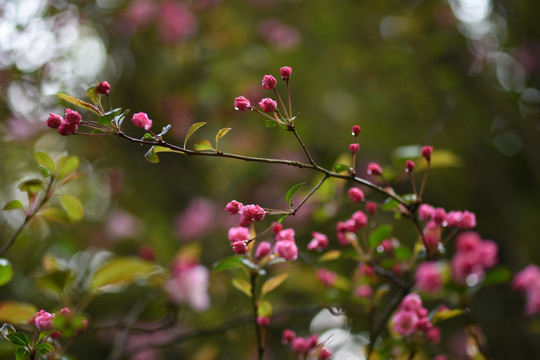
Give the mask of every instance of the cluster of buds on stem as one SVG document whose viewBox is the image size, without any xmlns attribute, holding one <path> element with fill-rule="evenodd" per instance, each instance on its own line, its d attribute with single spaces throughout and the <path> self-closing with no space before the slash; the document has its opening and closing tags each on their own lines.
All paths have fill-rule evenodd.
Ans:
<svg viewBox="0 0 540 360">
<path fill-rule="evenodd" d="M 282 333 L 282 343 L 289 346 L 290 349 L 297 359 L 327 360 L 332 359 L 332 353 L 326 349 L 323 348 L 323 344 L 319 342 L 319 338 L 316 334 L 312 335 L 307 338 L 297 336 L 294 331 L 287 329 Z"/>
</svg>

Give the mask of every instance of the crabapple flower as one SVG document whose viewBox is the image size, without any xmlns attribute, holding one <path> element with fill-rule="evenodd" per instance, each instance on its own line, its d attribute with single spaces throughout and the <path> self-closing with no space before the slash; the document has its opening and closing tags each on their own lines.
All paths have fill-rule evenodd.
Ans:
<svg viewBox="0 0 540 360">
<path fill-rule="evenodd" d="M 277 102 L 270 98 L 263 98 L 259 103 L 259 104 L 264 112 L 269 113 L 270 113 L 274 112 L 277 108 Z"/>
<path fill-rule="evenodd" d="M 270 324 L 270 317 L 257 316 L 257 324 L 262 327 L 268 327 Z"/>
<path fill-rule="evenodd" d="M 58 128 L 59 135 L 66 136 L 74 134 L 77 130 L 78 129 L 78 125 L 74 124 L 70 124 L 70 123 L 64 120 L 60 125 Z"/>
<path fill-rule="evenodd" d="M 248 249 L 245 241 L 237 241 L 232 244 L 234 252 L 239 255 L 242 255 L 246 253 Z"/>
<path fill-rule="evenodd" d="M 354 221 L 355 225 L 355 232 L 367 226 L 368 220 L 367 216 L 364 212 L 360 211 L 356 211 L 352 216 L 352 220 Z"/>
<path fill-rule="evenodd" d="M 442 208 L 438 207 L 440 208 L 435 208 L 432 215 L 432 219 L 438 226 L 442 225 L 445 220 L 446 216 L 446 211 Z"/>
<path fill-rule="evenodd" d="M 440 343 L 441 339 L 441 333 L 440 328 L 436 327 L 432 327 L 428 329 L 425 334 L 426 337 L 431 343 L 436 344 Z"/>
<path fill-rule="evenodd" d="M 399 306 L 400 311 L 401 310 L 406 311 L 416 312 L 417 310 L 422 308 L 422 301 L 419 295 L 415 293 L 411 293 L 404 297 L 404 298 Z"/>
<path fill-rule="evenodd" d="M 416 286 L 418 290 L 424 293 L 433 294 L 438 292 L 442 289 L 443 283 L 442 275 L 441 270 L 438 264 L 434 262 L 426 262 L 419 265 L 416 270 Z"/>
<path fill-rule="evenodd" d="M 65 111 L 66 111 L 65 120 L 69 124 L 78 126 L 81 122 L 82 121 L 82 117 L 77 111 L 66 108 Z"/>
<path fill-rule="evenodd" d="M 277 83 L 277 80 L 271 75 L 265 75 L 262 80 L 262 87 L 267 90 L 269 90 L 274 89 Z"/>
<path fill-rule="evenodd" d="M 430 219 L 434 211 L 434 209 L 431 205 L 427 204 L 421 204 L 418 210 L 418 216 L 420 219 L 421 220 L 426 221 Z"/>
<path fill-rule="evenodd" d="M 358 125 L 354 125 L 352 128 L 352 135 L 354 136 L 358 136 L 360 134 L 361 130 L 360 126 Z"/>
<path fill-rule="evenodd" d="M 294 353 L 299 354 L 305 354 L 308 352 L 309 348 L 309 341 L 301 337 L 297 337 L 292 341 L 291 345 L 291 349 Z"/>
<path fill-rule="evenodd" d="M 287 329 L 285 329 L 282 334 L 282 343 L 286 344 L 290 344 L 296 337 L 296 333 L 294 331 Z"/>
<path fill-rule="evenodd" d="M 365 197 L 363 191 L 360 189 L 356 187 L 353 187 L 348 190 L 348 195 L 350 199 L 354 202 L 360 202 L 364 201 Z"/>
<path fill-rule="evenodd" d="M 149 130 L 152 126 L 153 121 L 149 118 L 147 114 L 142 112 L 138 112 L 140 113 L 135 113 L 132 118 L 132 123 L 137 127 L 144 128 L 145 130 Z"/>
<path fill-rule="evenodd" d="M 337 275 L 335 272 L 322 268 L 318 270 L 317 269 L 316 275 L 317 279 L 326 287 L 332 287 L 333 285 L 337 280 Z"/>
<path fill-rule="evenodd" d="M 327 360 L 331 358 L 332 357 L 332 353 L 325 349 L 322 349 L 319 354 L 318 356 L 318 360 Z"/>
<path fill-rule="evenodd" d="M 251 105 L 249 100 L 242 96 L 238 96 L 240 97 L 236 97 L 234 103 L 234 108 L 237 110 L 242 111 L 246 111 L 251 109 Z"/>
<path fill-rule="evenodd" d="M 256 258 L 262 258 L 270 254 L 272 245 L 268 242 L 266 241 L 262 241 L 258 246 L 256 252 Z"/>
<path fill-rule="evenodd" d="M 35 314 L 28 320 L 28 324 L 29 324 L 36 327 L 39 331 L 50 330 L 54 329 L 53 320 L 56 316 L 57 315 L 53 314 L 47 312 L 43 310 L 40 310 L 39 312 Z"/>
<path fill-rule="evenodd" d="M 526 296 L 526 301 L 525 314 L 530 315 L 535 314 L 540 312 L 540 268 L 535 265 L 530 265 L 516 274 L 512 282 L 512 285 L 514 289 L 525 292 Z"/>
<path fill-rule="evenodd" d="M 405 163 L 405 167 L 406 171 L 407 172 L 411 173 L 414 169 L 415 167 L 415 163 L 413 161 L 409 160 L 408 159 Z"/>
<path fill-rule="evenodd" d="M 466 210 L 462 212 L 462 216 L 459 222 L 458 227 L 462 229 L 471 229 L 475 227 L 476 227 L 476 218 L 475 214 Z"/>
<path fill-rule="evenodd" d="M 287 260 L 296 260 L 298 254 L 298 250 L 296 244 L 292 241 L 282 240 L 284 241 L 277 241 L 275 245 L 275 252 L 281 257 Z"/>
<path fill-rule="evenodd" d="M 67 317 L 67 318 L 71 317 L 71 310 L 69 308 L 65 307 L 61 309 L 59 314 L 62 316 Z"/>
<path fill-rule="evenodd" d="M 349 145 L 349 150 L 353 155 L 357 153 L 359 151 L 360 147 L 361 146 L 357 143 L 353 143 Z"/>
<path fill-rule="evenodd" d="M 459 283 L 465 283 L 470 286 L 474 286 L 484 277 L 486 269 L 494 266 L 497 262 L 497 246 L 493 241 L 487 240 L 482 240 L 479 234 L 475 232 L 469 231 L 458 234 L 456 241 L 456 252 L 451 262 L 452 270 L 452 274 L 455 281 Z"/>
<path fill-rule="evenodd" d="M 370 163 L 369 163 L 367 168 L 367 172 L 369 175 L 380 176 L 382 173 L 382 169 L 380 165 L 374 162 Z"/>
<path fill-rule="evenodd" d="M 240 226 L 238 227 L 234 227 L 229 229 L 228 234 L 229 241 L 233 244 L 236 242 L 241 241 L 245 241 L 250 239 L 250 233 L 249 229 L 245 227 Z"/>
<path fill-rule="evenodd" d="M 292 68 L 288 66 L 283 66 L 285 67 L 280 68 L 280 74 L 283 80 L 288 81 L 292 73 Z"/>
<path fill-rule="evenodd" d="M 48 118 L 46 122 L 46 125 L 50 128 L 58 129 L 61 124 L 62 124 L 63 118 L 60 116 L 59 115 L 50 113 Z"/>
<path fill-rule="evenodd" d="M 433 151 L 433 146 L 423 146 L 421 150 L 421 154 L 428 162 L 432 159 L 431 158 Z"/>
<path fill-rule="evenodd" d="M 241 224 L 244 225 L 248 225 L 254 222 L 255 221 L 260 221 L 264 219 L 265 215 L 265 210 L 258 205 L 246 205 L 238 212 L 241 216 Z"/>
<path fill-rule="evenodd" d="M 230 215 L 234 215 L 239 213 L 243 208 L 243 204 L 235 200 L 233 200 L 226 205 L 225 210 L 225 211 L 229 212 Z"/>
<path fill-rule="evenodd" d="M 276 241 L 290 241 L 294 242 L 295 240 L 295 233 L 294 229 L 290 228 L 286 229 L 284 229 L 280 231 L 276 234 Z"/>
<path fill-rule="evenodd" d="M 313 238 L 307 246 L 307 249 L 310 250 L 316 249 L 319 251 L 321 251 L 328 246 L 329 242 L 328 237 L 324 234 L 315 231 L 311 233 Z"/>
<path fill-rule="evenodd" d="M 376 214 L 378 206 L 377 205 L 375 202 L 367 201 L 365 204 L 365 209 L 368 214 L 372 216 Z"/>
<path fill-rule="evenodd" d="M 419 320 L 417 314 L 411 311 L 398 311 L 393 318 L 393 331 L 403 336 L 407 336 L 412 334 L 416 329 Z"/>
<path fill-rule="evenodd" d="M 358 286 L 355 290 L 355 296 L 360 297 L 358 298 L 363 298 L 367 299 L 371 298 L 373 291 L 370 285 L 365 284 Z"/>
<path fill-rule="evenodd" d="M 108 95 L 111 88 L 110 84 L 106 81 L 103 81 L 99 83 L 96 89 L 99 94 Z"/>
<path fill-rule="evenodd" d="M 172 266 L 170 277 L 167 279 L 164 286 L 171 302 L 176 305 L 183 304 L 187 304 L 195 310 L 200 311 L 206 310 L 210 304 L 210 299 L 208 294 L 209 272 L 207 268 L 202 265 L 177 261 Z"/>
</svg>

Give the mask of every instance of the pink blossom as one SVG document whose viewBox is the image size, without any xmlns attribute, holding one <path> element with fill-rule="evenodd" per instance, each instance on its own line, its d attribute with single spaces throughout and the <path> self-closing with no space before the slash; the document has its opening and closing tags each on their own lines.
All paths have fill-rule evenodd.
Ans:
<svg viewBox="0 0 540 360">
<path fill-rule="evenodd" d="M 282 230 L 276 234 L 276 241 L 290 241 L 294 242 L 295 240 L 295 233 L 294 229 L 290 228 Z"/>
<path fill-rule="evenodd" d="M 270 324 L 270 317 L 257 316 L 257 324 L 261 327 L 268 327 Z"/>
<path fill-rule="evenodd" d="M 406 172 L 410 172 L 409 173 L 413 171 L 415 167 L 415 163 L 413 161 L 409 160 L 408 159 L 405 163 L 405 168 Z"/>
<path fill-rule="evenodd" d="M 476 218 L 475 214 L 466 210 L 462 213 L 462 217 L 458 224 L 459 228 L 464 229 L 471 229 L 475 227 L 476 227 Z"/>
<path fill-rule="evenodd" d="M 288 66 L 283 66 L 285 67 L 280 68 L 280 74 L 283 80 L 288 81 L 292 73 L 292 68 Z"/>
<path fill-rule="evenodd" d="M 161 42 L 165 44 L 173 44 L 184 40 L 194 35 L 198 26 L 197 18 L 187 10 L 185 6 L 179 3 L 172 1 L 166 1 L 161 4 L 159 11 L 159 16 L 160 18 L 158 22 L 159 30 L 159 37 Z"/>
<path fill-rule="evenodd" d="M 463 216 L 462 212 L 458 211 L 451 211 L 446 214 L 445 221 L 447 226 L 450 227 L 457 227 L 459 224 Z"/>
<path fill-rule="evenodd" d="M 319 338 L 318 335 L 314 334 L 307 339 L 308 345 L 311 348 L 315 348 L 317 346 Z"/>
<path fill-rule="evenodd" d="M 318 356 L 318 360 L 327 360 L 331 358 L 332 357 L 332 353 L 325 349 L 322 349 L 319 354 Z"/>
<path fill-rule="evenodd" d="M 443 283 L 442 277 L 441 270 L 438 264 L 434 262 L 426 262 L 419 265 L 416 270 L 416 286 L 419 291 L 426 293 L 433 294 L 438 292 L 442 289 Z"/>
<path fill-rule="evenodd" d="M 309 343 L 306 339 L 299 337 L 295 337 L 297 338 L 294 338 L 291 344 L 291 350 L 295 353 L 300 354 L 304 354 L 308 352 L 309 348 Z"/>
<path fill-rule="evenodd" d="M 429 160 L 430 162 L 433 151 L 433 146 L 423 146 L 421 150 L 421 154 L 428 162 Z"/>
<path fill-rule="evenodd" d="M 259 28 L 259 32 L 261 36 L 274 45 L 282 49 L 288 49 L 293 47 L 298 44 L 301 38 L 300 34 L 297 29 L 285 23 L 279 19 L 275 18 L 271 18 L 264 21 L 260 24 Z"/>
<path fill-rule="evenodd" d="M 178 236 L 182 240 L 198 240 L 213 230 L 216 226 L 216 214 L 215 205 L 211 200 L 200 197 L 191 199 L 184 211 L 175 217 L 174 222 L 174 228 Z"/>
<path fill-rule="evenodd" d="M 497 261 L 497 245 L 492 241 L 481 239 L 478 233 L 470 231 L 459 234 L 456 240 L 456 253 L 452 259 L 452 274 L 454 279 L 458 282 L 463 283 L 468 282 L 468 277 L 472 275 L 475 276 L 468 285 L 471 286 L 475 284 L 483 278 L 486 269 L 495 265 Z"/>
<path fill-rule="evenodd" d="M 274 100 L 270 98 L 263 98 L 259 103 L 259 104 L 264 112 L 269 113 L 270 113 L 274 112 L 277 108 L 277 102 Z"/>
<path fill-rule="evenodd" d="M 344 232 L 338 232 L 337 234 L 337 238 L 339 243 L 344 246 L 349 244 L 350 242 L 348 238 L 346 236 Z"/>
<path fill-rule="evenodd" d="M 520 291 L 526 291 L 533 288 L 540 287 L 540 268 L 537 266 L 533 264 L 529 265 L 514 276 L 512 283 L 513 288 Z"/>
<path fill-rule="evenodd" d="M 328 246 L 329 241 L 327 236 L 324 234 L 317 232 L 312 232 L 312 236 L 313 238 L 309 244 L 307 245 L 307 249 L 310 250 L 316 249 L 319 251 L 321 251 Z"/>
<path fill-rule="evenodd" d="M 28 320 L 28 324 L 29 324 L 36 327 L 39 331 L 50 330 L 54 329 L 53 320 L 56 316 L 57 315 L 53 314 L 47 312 L 43 310 L 40 310 L 39 312 L 35 314 Z"/>
<path fill-rule="evenodd" d="M 422 301 L 419 295 L 415 293 L 410 293 L 403 299 L 399 307 L 400 310 L 407 311 L 415 312 L 421 308 L 422 308 Z"/>
<path fill-rule="evenodd" d="M 362 263 L 358 266 L 358 270 L 360 273 L 361 274 L 365 276 L 372 276 L 375 272 L 374 268 L 370 265 L 366 263 Z"/>
<path fill-rule="evenodd" d="M 371 286 L 366 284 L 365 284 L 358 286 L 355 290 L 355 296 L 362 298 L 366 298 L 367 299 L 371 298 L 373 291 Z"/>
<path fill-rule="evenodd" d="M 436 228 L 428 227 L 426 225 L 426 229 L 424 231 L 424 244 L 429 254 L 433 256 L 437 254 L 438 254 L 438 248 L 441 238 L 441 232 L 440 228 Z"/>
<path fill-rule="evenodd" d="M 425 310 L 422 315 L 418 314 L 417 312 L 418 317 L 419 315 L 419 320 L 416 327 L 418 328 L 416 329 L 423 331 L 427 331 L 432 328 L 433 328 L 433 325 L 427 316 L 428 312 L 426 311 L 428 310 L 423 308 L 421 309 Z"/>
<path fill-rule="evenodd" d="M 108 95 L 110 91 L 111 87 L 109 83 L 107 81 L 103 81 L 99 83 L 96 89 L 99 94 Z"/>
<path fill-rule="evenodd" d="M 357 136 L 361 133 L 361 129 L 359 125 L 353 125 L 352 130 L 352 135 L 356 137 Z"/>
<path fill-rule="evenodd" d="M 272 226 L 272 232 L 276 235 L 283 230 L 283 225 L 280 223 L 273 223 Z"/>
<path fill-rule="evenodd" d="M 232 244 L 234 252 L 239 255 L 242 255 L 246 253 L 248 249 L 245 241 L 237 241 Z"/>
<path fill-rule="evenodd" d="M 353 143 L 349 145 L 349 150 L 353 155 L 357 153 L 359 151 L 360 147 L 361 146 L 357 143 Z"/>
<path fill-rule="evenodd" d="M 368 164 L 367 170 L 367 174 L 375 176 L 380 176 L 382 173 L 382 169 L 380 165 L 374 162 L 372 162 Z"/>
<path fill-rule="evenodd" d="M 170 301 L 176 305 L 187 304 L 197 311 L 204 311 L 210 306 L 210 299 L 208 294 L 209 272 L 207 268 L 199 264 L 193 264 L 182 262 L 175 262 L 172 267 L 171 275 L 166 281 L 164 285 L 165 290 L 169 296 Z"/>
<path fill-rule="evenodd" d="M 409 311 L 399 311 L 394 314 L 392 319 L 393 323 L 393 331 L 403 336 L 407 336 L 412 334 L 416 329 L 419 319 L 415 312 Z"/>
<path fill-rule="evenodd" d="M 144 128 L 145 130 L 149 130 L 152 126 L 153 121 L 149 118 L 147 114 L 142 112 L 138 112 L 140 113 L 135 113 L 132 118 L 132 123 L 137 127 Z"/>
<path fill-rule="evenodd" d="M 250 239 L 250 233 L 249 229 L 245 227 L 240 226 L 238 227 L 234 227 L 229 229 L 228 234 L 228 238 L 231 243 L 232 244 L 239 241 L 245 241 Z"/>
<path fill-rule="evenodd" d="M 432 215 L 432 219 L 438 226 L 442 225 L 445 220 L 446 216 L 446 211 L 442 208 L 438 207 L 440 208 L 435 208 Z"/>
<path fill-rule="evenodd" d="M 365 204 L 365 209 L 368 214 L 372 216 L 376 214 L 378 206 L 377 205 L 375 202 L 367 201 Z"/>
<path fill-rule="evenodd" d="M 77 111 L 66 108 L 65 111 L 66 112 L 65 119 L 66 122 L 72 125 L 74 125 L 79 126 L 82 121 L 82 117 Z"/>
<path fill-rule="evenodd" d="M 240 97 L 236 97 L 234 103 L 234 108 L 237 110 L 242 111 L 246 111 L 251 109 L 251 105 L 249 100 L 242 96 L 238 96 Z"/>
<path fill-rule="evenodd" d="M 262 87 L 267 90 L 269 90 L 274 89 L 277 83 L 277 80 L 271 75 L 264 75 L 263 79 L 262 80 Z"/>
<path fill-rule="evenodd" d="M 239 213 L 241 214 L 241 224 L 244 225 L 248 225 L 254 222 L 255 221 L 260 221 L 264 219 L 265 215 L 265 210 L 258 205 L 245 205 Z"/>
<path fill-rule="evenodd" d="M 235 200 L 233 200 L 226 205 L 225 210 L 225 211 L 229 212 L 230 215 L 234 215 L 239 213 L 243 208 L 243 204 Z"/>
<path fill-rule="evenodd" d="M 78 129 L 78 125 L 74 124 L 70 124 L 70 123 L 64 120 L 60 125 L 58 128 L 59 135 L 66 136 L 74 134 L 77 130 Z"/>
<path fill-rule="evenodd" d="M 268 242 L 266 241 L 262 241 L 258 246 L 256 252 L 256 258 L 262 258 L 270 254 L 272 245 Z"/>
<path fill-rule="evenodd" d="M 431 343 L 436 344 L 440 343 L 441 339 L 441 333 L 440 328 L 436 327 L 432 327 L 426 331 L 426 337 Z"/>
<path fill-rule="evenodd" d="M 282 343 L 287 344 L 291 343 L 296 337 L 296 333 L 294 331 L 287 329 L 285 329 L 282 334 Z"/>
<path fill-rule="evenodd" d="M 535 314 L 540 313 L 540 287 L 537 286 L 529 289 L 526 294 L 526 301 L 525 314 L 527 315 L 531 315 Z"/>
<path fill-rule="evenodd" d="M 420 220 L 426 221 L 430 219 L 434 211 L 434 209 L 431 205 L 427 204 L 421 204 L 418 210 L 418 216 Z"/>
<path fill-rule="evenodd" d="M 394 247 L 394 245 L 391 240 L 387 239 L 386 239 L 382 241 L 380 246 L 381 246 L 383 252 L 387 252 L 387 253 L 391 251 Z"/>
<path fill-rule="evenodd" d="M 356 211 L 352 216 L 352 220 L 354 221 L 356 230 L 352 232 L 355 232 L 367 226 L 368 220 L 367 216 L 364 212 L 360 211 Z"/>
<path fill-rule="evenodd" d="M 296 259 L 298 254 L 298 250 L 296 244 L 292 241 L 288 241 L 284 240 L 286 241 L 277 241 L 275 246 L 275 250 L 278 255 L 283 258 L 287 260 L 294 260 Z"/>
<path fill-rule="evenodd" d="M 337 275 L 335 272 L 322 268 L 323 269 L 318 269 L 316 273 L 317 279 L 326 287 L 331 287 L 337 280 Z"/>
<path fill-rule="evenodd" d="M 152 247 L 145 245 L 141 245 L 138 250 L 137 253 L 140 258 L 151 262 L 156 260 L 156 255 L 155 251 Z"/>
<path fill-rule="evenodd" d="M 58 129 L 61 124 L 63 120 L 63 118 L 59 115 L 50 113 L 48 118 L 46 122 L 46 124 L 49 128 L 53 128 Z"/>
<path fill-rule="evenodd" d="M 60 315 L 66 317 L 71 317 L 71 310 L 69 308 L 65 307 L 60 310 Z"/>
</svg>

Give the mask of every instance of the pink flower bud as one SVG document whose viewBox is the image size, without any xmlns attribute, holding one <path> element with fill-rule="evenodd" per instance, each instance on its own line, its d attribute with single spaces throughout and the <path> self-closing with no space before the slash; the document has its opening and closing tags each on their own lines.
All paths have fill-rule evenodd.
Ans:
<svg viewBox="0 0 540 360">
<path fill-rule="evenodd" d="M 372 162 L 373 163 L 369 163 L 367 168 L 367 172 L 369 175 L 380 176 L 382 173 L 382 169 L 380 165 L 376 163 Z"/>
<path fill-rule="evenodd" d="M 426 221 L 430 219 L 434 211 L 434 209 L 431 205 L 425 204 L 421 204 L 418 210 L 418 216 L 420 219 L 421 220 Z"/>
<path fill-rule="evenodd" d="M 251 109 L 251 105 L 249 100 L 242 96 L 238 97 L 236 97 L 234 103 L 234 108 L 237 110 L 242 111 L 246 111 Z"/>
<path fill-rule="evenodd" d="M 475 227 L 476 227 L 476 219 L 475 214 L 466 210 L 462 212 L 462 217 L 458 224 L 459 228 L 464 229 L 471 229 Z"/>
<path fill-rule="evenodd" d="M 61 337 L 61 333 L 60 331 L 56 331 L 52 333 L 48 336 L 51 338 L 55 339 L 59 339 Z"/>
<path fill-rule="evenodd" d="M 60 116 L 59 115 L 50 113 L 49 116 L 49 117 L 46 122 L 46 124 L 49 128 L 53 128 L 58 129 L 61 124 L 63 120 L 64 119 Z"/>
<path fill-rule="evenodd" d="M 426 262 L 419 265 L 416 270 L 416 282 L 415 286 L 417 287 L 419 291 L 429 294 L 436 294 L 442 289 L 443 285 L 442 273 L 440 268 L 438 264 L 434 262 Z"/>
<path fill-rule="evenodd" d="M 248 228 L 240 226 L 241 227 L 234 227 L 229 229 L 228 234 L 229 241 L 233 244 L 240 241 L 245 241 L 250 239 L 250 232 Z"/>
<path fill-rule="evenodd" d="M 392 319 L 393 325 L 393 331 L 403 336 L 407 336 L 412 334 L 416 329 L 417 324 L 419 319 L 415 312 L 408 311 L 399 311 L 395 313 Z"/>
<path fill-rule="evenodd" d="M 266 241 L 262 241 L 257 248 L 256 254 L 256 258 L 262 258 L 270 254 L 272 245 L 268 242 Z"/>
<path fill-rule="evenodd" d="M 373 292 L 371 286 L 366 284 L 365 284 L 358 286 L 355 290 L 355 296 L 362 298 L 368 299 L 371 298 Z"/>
<path fill-rule="evenodd" d="M 270 317 L 257 316 L 257 324 L 261 327 L 268 327 L 270 323 Z"/>
<path fill-rule="evenodd" d="M 399 306 L 399 309 L 405 311 L 415 312 L 416 313 L 418 309 L 422 308 L 422 301 L 419 295 L 415 293 L 410 293 L 404 298 Z"/>
<path fill-rule="evenodd" d="M 278 241 L 275 246 L 275 250 L 278 255 L 283 258 L 290 261 L 290 260 L 294 260 L 296 259 L 298 254 L 298 250 L 296 244 L 292 241 Z"/>
<path fill-rule="evenodd" d="M 365 263 L 361 263 L 358 268 L 358 269 L 360 273 L 361 274 L 365 276 L 372 276 L 375 272 L 374 268 L 370 265 Z"/>
<path fill-rule="evenodd" d="M 432 215 L 432 219 L 438 226 L 442 225 L 446 218 L 446 211 L 442 208 L 438 207 L 440 208 L 435 208 L 433 213 Z"/>
<path fill-rule="evenodd" d="M 357 143 L 353 143 L 349 145 L 349 149 L 350 151 L 353 155 L 357 153 L 359 151 L 360 147 L 361 146 Z"/>
<path fill-rule="evenodd" d="M 411 172 L 413 171 L 415 167 L 415 163 L 413 161 L 409 160 L 408 159 L 405 163 L 405 166 L 406 172 Z"/>
<path fill-rule="evenodd" d="M 144 128 L 145 130 L 149 130 L 152 126 L 153 121 L 149 118 L 147 114 L 142 112 L 138 112 L 140 113 L 135 113 L 132 118 L 132 123 L 137 127 Z"/>
<path fill-rule="evenodd" d="M 439 228 L 429 228 L 431 229 L 426 229 L 424 232 L 424 244 L 428 252 L 431 256 L 438 254 L 438 247 L 440 242 L 441 236 L 441 232 Z"/>
<path fill-rule="evenodd" d="M 241 255 L 245 254 L 247 251 L 247 246 L 245 242 L 246 241 L 237 241 L 232 244 L 233 248 L 233 250 L 236 254 Z"/>
<path fill-rule="evenodd" d="M 277 83 L 277 80 L 271 75 L 265 75 L 262 80 L 262 87 L 267 90 L 269 90 L 274 89 Z"/>
<path fill-rule="evenodd" d="M 280 69 L 280 74 L 283 80 L 287 81 L 290 77 L 292 73 L 292 68 L 288 66 L 285 66 Z"/>
<path fill-rule="evenodd" d="M 446 225 L 446 226 L 451 227 L 457 227 L 462 217 L 462 213 L 459 211 L 449 211 L 446 215 L 445 219 Z"/>
<path fill-rule="evenodd" d="M 441 333 L 440 328 L 436 327 L 432 327 L 426 331 L 426 337 L 431 343 L 436 344 L 440 343 L 441 339 Z"/>
<path fill-rule="evenodd" d="M 308 352 L 309 348 L 309 342 L 305 339 L 300 337 L 296 337 L 292 342 L 291 347 L 291 349 L 294 353 L 299 354 L 305 354 Z"/>
<path fill-rule="evenodd" d="M 49 313 L 43 310 L 40 310 L 40 311 L 32 316 L 30 320 L 28 320 L 28 324 L 29 324 L 36 327 L 39 331 L 47 330 L 51 330 L 54 328 L 53 321 L 56 315 L 54 314 Z"/>
<path fill-rule="evenodd" d="M 241 214 L 241 225 L 245 225 L 246 226 L 254 222 L 255 221 L 260 221 L 264 219 L 265 215 L 265 210 L 258 205 L 245 205 L 239 213 Z"/>
<path fill-rule="evenodd" d="M 420 317 L 418 322 L 417 325 L 417 329 L 422 331 L 426 331 L 434 327 L 433 326 L 433 325 L 429 319 L 429 318 L 425 317 Z M 425 309 L 427 313 L 427 311 L 425 308 L 424 311 Z"/>
<path fill-rule="evenodd" d="M 316 275 L 317 279 L 326 287 L 331 287 L 337 280 L 337 274 L 334 272 L 323 268 L 318 270 L 317 269 Z"/>
<path fill-rule="evenodd" d="M 295 233 L 294 229 L 290 228 L 286 229 L 285 229 L 276 234 L 276 241 L 290 241 L 294 242 L 295 240 Z"/>
<path fill-rule="evenodd" d="M 96 89 L 99 94 L 108 95 L 111 88 L 110 84 L 106 81 L 102 81 L 97 87 Z"/>
<path fill-rule="evenodd" d="M 235 200 L 233 200 L 226 205 L 225 210 L 225 211 L 229 212 L 230 215 L 234 215 L 239 213 L 242 209 L 243 208 L 243 204 Z"/>
<path fill-rule="evenodd" d="M 149 261 L 155 261 L 156 259 L 156 255 L 155 251 L 152 247 L 145 245 L 143 245 L 139 247 L 138 252 L 138 256 L 142 259 Z"/>
<path fill-rule="evenodd" d="M 367 226 L 368 221 L 367 216 L 364 212 L 360 211 L 356 211 L 352 216 L 352 221 L 353 219 L 355 223 L 355 227 L 356 231 L 357 231 Z"/>
<path fill-rule="evenodd" d="M 309 250 L 318 249 L 316 250 L 321 251 L 328 246 L 329 241 L 327 236 L 324 234 L 317 232 L 312 232 L 313 239 L 311 241 L 308 245 L 307 248 Z"/>
<path fill-rule="evenodd" d="M 270 98 L 263 98 L 259 103 L 259 104 L 264 112 L 269 113 L 274 112 L 277 108 L 277 102 Z"/>
<path fill-rule="evenodd" d="M 60 315 L 66 317 L 71 317 L 71 310 L 69 308 L 65 307 L 60 310 Z"/>
<path fill-rule="evenodd" d="M 315 348 L 317 346 L 318 342 L 318 335 L 314 334 L 307 339 L 308 344 L 310 348 Z"/>
<path fill-rule="evenodd" d="M 325 349 L 322 349 L 319 354 L 318 356 L 318 360 L 327 360 L 331 358 L 332 357 L 332 353 Z"/>
<path fill-rule="evenodd" d="M 69 124 L 78 126 L 81 122 L 82 121 L 82 117 L 77 111 L 66 108 L 65 111 L 66 111 L 65 120 Z"/>
<path fill-rule="evenodd" d="M 358 125 L 354 125 L 352 128 L 352 135 L 354 136 L 358 136 L 360 134 L 361 130 L 360 126 Z"/>
<path fill-rule="evenodd" d="M 381 246 L 383 252 L 387 252 L 387 253 L 391 251 L 394 247 L 394 246 L 391 240 L 387 239 L 386 239 L 382 241 L 380 246 Z"/>
<path fill-rule="evenodd" d="M 351 187 L 348 191 L 348 195 L 350 199 L 354 202 L 360 202 L 364 201 L 365 197 L 363 191 L 360 189 L 356 187 Z"/>
<path fill-rule="evenodd" d="M 275 235 L 276 235 L 283 230 L 283 225 L 280 223 L 274 223 L 272 226 L 272 230 Z"/>
<path fill-rule="evenodd" d="M 77 130 L 78 129 L 78 125 L 74 124 L 70 124 L 70 123 L 64 120 L 60 125 L 58 128 L 59 135 L 66 136 L 74 134 Z"/>
<path fill-rule="evenodd" d="M 378 208 L 376 203 L 375 202 L 367 201 L 365 204 L 365 208 L 367 213 L 372 216 L 377 212 L 377 208 Z"/>
<path fill-rule="evenodd" d="M 287 329 L 285 329 L 282 334 L 282 343 L 287 344 L 291 343 L 296 337 L 296 333 L 294 331 Z"/>
<path fill-rule="evenodd" d="M 431 158 L 433 151 L 433 146 L 423 146 L 421 151 L 421 155 L 429 162 L 431 159 Z"/>
</svg>

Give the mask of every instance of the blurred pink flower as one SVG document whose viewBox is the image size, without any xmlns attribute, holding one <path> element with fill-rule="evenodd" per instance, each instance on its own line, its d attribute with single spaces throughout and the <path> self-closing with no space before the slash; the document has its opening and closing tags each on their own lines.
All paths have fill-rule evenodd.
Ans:
<svg viewBox="0 0 540 360">
<path fill-rule="evenodd" d="M 160 21 L 158 21 L 158 28 L 160 41 L 164 44 L 172 44 L 183 41 L 195 34 L 198 26 L 198 19 L 182 5 L 172 1 L 167 1 L 162 3 L 159 9 L 159 13 Z"/>
<path fill-rule="evenodd" d="M 183 304 L 187 304 L 197 311 L 204 311 L 210 306 L 210 300 L 208 292 L 209 278 L 209 272 L 207 268 L 199 264 L 191 264 L 183 262 L 177 262 L 172 265 L 171 273 L 165 284 L 165 289 L 172 303 L 178 305 Z"/>
<path fill-rule="evenodd" d="M 282 49 L 289 49 L 293 47 L 299 43 L 301 38 L 300 33 L 295 28 L 291 26 L 286 24 L 279 19 L 275 18 L 271 18 L 262 22 L 259 26 L 259 34 L 265 39 L 272 44 Z"/>
<path fill-rule="evenodd" d="M 53 314 L 47 312 L 43 310 L 40 310 L 39 312 L 35 314 L 28 320 L 28 324 L 29 324 L 36 327 L 39 331 L 47 330 L 51 330 L 54 328 L 53 321 L 56 316 L 57 315 Z"/>
<path fill-rule="evenodd" d="M 125 211 L 121 210 L 117 210 L 110 215 L 106 224 L 105 225 L 105 232 L 108 237 L 112 240 L 116 240 L 126 238 L 133 238 L 139 233 L 141 229 L 141 225 L 140 220 L 131 214 Z"/>
<path fill-rule="evenodd" d="M 441 270 L 439 266 L 436 262 L 426 262 L 419 265 L 416 270 L 416 286 L 418 290 L 424 293 L 432 294 L 436 293 L 442 289 L 443 283 L 442 277 Z"/>
<path fill-rule="evenodd" d="M 215 218 L 217 212 L 215 204 L 211 200 L 201 197 L 197 197 L 190 201 L 184 211 L 174 218 L 174 226 L 177 236 L 182 240 L 197 240 L 199 239 L 213 230 L 216 224 Z"/>
</svg>

